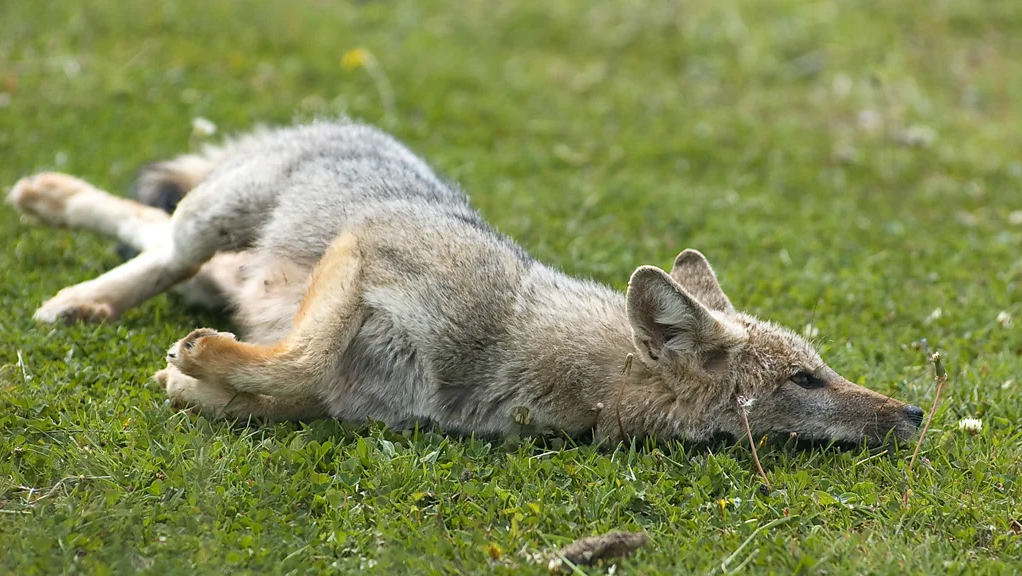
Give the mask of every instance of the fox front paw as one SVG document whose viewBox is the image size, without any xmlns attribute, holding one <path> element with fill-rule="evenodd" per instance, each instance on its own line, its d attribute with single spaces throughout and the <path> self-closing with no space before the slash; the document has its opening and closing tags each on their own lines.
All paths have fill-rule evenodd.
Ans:
<svg viewBox="0 0 1022 576">
<path fill-rule="evenodd" d="M 33 316 L 35 320 L 49 324 L 58 323 L 72 324 L 80 321 L 87 322 L 100 322 L 112 319 L 116 316 L 117 312 L 112 304 L 97 298 L 89 290 L 85 290 L 80 286 L 72 286 L 62 290 L 36 310 Z"/>
<path fill-rule="evenodd" d="M 232 341 L 236 339 L 235 335 L 227 332 L 219 332 L 215 330 L 206 328 L 200 328 L 193 331 L 173 345 L 167 352 L 168 363 L 176 368 L 185 375 L 202 380 L 215 381 L 216 377 L 210 370 L 210 363 L 216 360 L 216 347 L 226 341 Z"/>
<path fill-rule="evenodd" d="M 70 199 L 80 193 L 89 190 L 90 186 L 83 181 L 65 174 L 50 172 L 46 172 L 22 179 L 16 183 L 7 196 L 7 202 L 23 213 L 55 226 L 67 225 L 67 210 Z"/>
</svg>

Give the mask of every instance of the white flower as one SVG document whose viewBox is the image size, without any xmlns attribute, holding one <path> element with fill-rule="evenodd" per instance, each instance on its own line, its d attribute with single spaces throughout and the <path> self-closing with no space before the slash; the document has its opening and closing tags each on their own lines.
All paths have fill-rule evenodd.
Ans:
<svg viewBox="0 0 1022 576">
<path fill-rule="evenodd" d="M 814 338 L 818 337 L 819 333 L 818 327 L 811 324 L 807 324 L 803 330 L 804 335 L 809 338 Z"/>
<path fill-rule="evenodd" d="M 214 135 L 217 129 L 215 124 L 206 118 L 198 117 L 192 120 L 193 135 L 199 137 L 204 137 Z"/>
<path fill-rule="evenodd" d="M 927 322 L 931 322 L 936 320 L 942 317 L 943 313 L 942 309 L 938 307 L 932 311 L 929 315 L 926 320 Z"/>
<path fill-rule="evenodd" d="M 1010 314 L 1006 311 L 1002 311 L 997 315 L 996 320 L 1002 327 L 1006 328 L 1010 328 L 1012 325 L 1012 318 Z"/>
<path fill-rule="evenodd" d="M 865 132 L 872 134 L 877 132 L 882 128 L 883 120 L 881 116 L 877 111 L 869 109 L 859 110 L 857 117 L 857 123 L 859 128 Z"/>
<path fill-rule="evenodd" d="M 833 78 L 832 85 L 832 90 L 835 96 L 842 99 L 849 95 L 854 87 L 854 82 L 847 74 L 839 73 Z"/>
<path fill-rule="evenodd" d="M 937 132 L 929 126 L 916 124 L 909 127 L 901 132 L 898 136 L 899 142 L 907 146 L 913 147 L 926 148 L 932 145 L 937 138 Z"/>
<path fill-rule="evenodd" d="M 959 430 L 967 433 L 971 435 L 977 435 L 982 429 L 982 420 L 971 418 L 964 418 L 959 421 L 958 426 Z"/>
</svg>

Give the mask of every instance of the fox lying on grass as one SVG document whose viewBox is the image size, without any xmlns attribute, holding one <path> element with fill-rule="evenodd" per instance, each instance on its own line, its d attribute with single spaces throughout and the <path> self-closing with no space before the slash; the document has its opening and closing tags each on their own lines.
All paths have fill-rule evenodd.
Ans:
<svg viewBox="0 0 1022 576">
<path fill-rule="evenodd" d="M 18 181 L 7 198 L 17 209 L 52 225 L 82 228 L 110 235 L 141 253 L 98 278 L 63 289 L 38 309 L 34 318 L 46 323 L 108 320 L 172 287 L 194 301 L 231 308 L 246 340 L 211 329 L 197 329 L 169 348 L 166 367 L 155 376 L 176 406 L 189 406 L 215 416 L 296 420 L 329 417 L 351 422 L 378 420 L 396 428 L 431 420 L 447 430 L 468 433 L 517 433 L 554 429 L 618 442 L 623 434 L 702 441 L 720 432 L 741 438 L 745 433 L 738 396 L 756 399 L 748 419 L 754 434 L 794 432 L 808 440 L 882 443 L 886 438 L 910 439 L 922 419 L 921 410 L 848 382 L 827 366 L 807 342 L 789 330 L 734 310 L 706 259 L 694 249 L 681 252 L 670 272 L 642 265 L 631 276 L 626 294 L 563 274 L 536 261 L 511 240 L 492 230 L 457 189 L 440 180 L 424 162 L 388 135 L 362 124 L 322 122 L 304 126 L 257 132 L 204 151 L 150 166 L 139 179 L 139 197 L 167 210 L 115 197 L 71 176 L 48 172 Z M 623 384 L 623 365 L 629 352 L 638 359 Z"/>
</svg>

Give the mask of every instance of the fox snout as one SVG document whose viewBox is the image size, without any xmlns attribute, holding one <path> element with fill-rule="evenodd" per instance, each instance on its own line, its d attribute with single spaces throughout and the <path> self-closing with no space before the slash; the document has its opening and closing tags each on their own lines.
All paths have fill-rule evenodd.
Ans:
<svg viewBox="0 0 1022 576">
<path fill-rule="evenodd" d="M 914 424 L 917 428 L 921 425 L 924 413 L 922 409 L 916 406 L 910 405 L 906 407 L 906 412 L 909 418 Z"/>
<path fill-rule="evenodd" d="M 917 406 L 904 404 L 889 398 L 886 401 L 897 406 L 885 424 L 885 418 L 877 417 L 877 425 L 873 426 L 866 430 L 863 439 L 870 444 L 879 444 L 891 438 L 904 441 L 912 438 L 923 421 L 923 410 Z"/>
<path fill-rule="evenodd" d="M 890 439 L 907 440 L 914 436 L 923 419 L 923 410 L 916 406 L 907 404 L 857 385 L 841 378 L 841 384 L 835 387 L 839 404 L 846 396 L 850 403 L 855 404 L 855 398 L 860 395 L 866 395 L 873 407 L 853 408 L 848 415 L 855 420 L 864 419 L 867 424 L 857 438 L 855 436 L 838 438 L 842 440 L 865 441 L 870 444 L 880 444 Z M 855 422 L 848 422 L 853 433 L 855 429 Z"/>
<path fill-rule="evenodd" d="M 914 436 L 923 419 L 923 412 L 919 407 L 907 404 L 848 381 L 826 367 L 805 380 L 797 376 L 787 380 L 770 395 L 761 399 L 750 412 L 750 424 L 763 432 L 795 433 L 802 439 L 828 442 L 833 441 L 878 445 L 892 439 L 904 441 Z"/>
</svg>

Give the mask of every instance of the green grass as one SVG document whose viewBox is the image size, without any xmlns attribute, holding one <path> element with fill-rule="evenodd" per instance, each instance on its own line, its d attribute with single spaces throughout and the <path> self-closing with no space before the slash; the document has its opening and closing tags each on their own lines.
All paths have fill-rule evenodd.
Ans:
<svg viewBox="0 0 1022 576">
<path fill-rule="evenodd" d="M 684 246 L 704 250 L 736 305 L 799 329 L 813 322 L 831 365 L 851 380 L 928 408 L 935 393 L 925 348 L 942 350 L 952 378 L 915 472 L 908 510 L 901 505 L 909 450 L 886 454 L 765 446 L 759 453 L 776 490 L 762 496 L 747 445 L 602 447 L 541 440 L 476 440 L 324 423 L 241 427 L 170 412 L 149 376 L 162 366 L 163 349 L 198 325 L 227 326 L 226 319 L 183 308 L 173 297 L 160 296 L 109 325 L 50 328 L 32 322 L 32 310 L 64 285 L 88 279 L 118 263 L 108 239 L 23 225 L 12 210 L 0 207 L 0 571 L 15 574 L 82 572 L 220 573 L 224 572 L 546 573 L 529 555 L 578 537 L 617 528 L 648 530 L 653 543 L 617 566 L 617 574 L 720 573 L 721 569 L 787 573 L 1009 573 L 1022 561 L 1022 401 L 1022 228 L 1010 215 L 1022 208 L 1022 2 L 823 1 L 815 2 L 461 1 L 456 3 L 197 0 L 154 2 L 0 1 L 0 188 L 44 168 L 67 171 L 113 191 L 126 191 L 138 165 L 189 149 L 192 118 L 207 117 L 225 131 L 344 112 L 392 130 L 467 191 L 487 218 L 549 264 L 620 287 L 639 264 L 667 265 Z M 371 52 L 394 89 L 390 111 L 367 69 L 342 69 L 342 54 L 360 46 Z M 982 417 L 984 430 L 974 438 L 956 430 L 959 417 Z M 1017 320 L 1012 328 L 997 320 L 1002 310 Z M 924 136 L 907 145 L 905 131 Z"/>
</svg>

